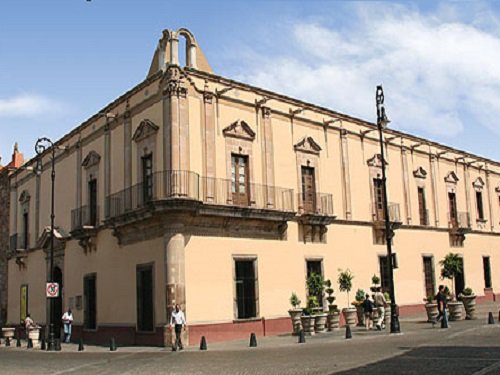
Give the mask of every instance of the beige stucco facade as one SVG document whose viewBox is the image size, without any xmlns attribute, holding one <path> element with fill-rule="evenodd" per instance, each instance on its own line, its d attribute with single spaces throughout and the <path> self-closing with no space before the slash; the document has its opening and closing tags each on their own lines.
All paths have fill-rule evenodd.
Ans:
<svg viewBox="0 0 500 375">
<path fill-rule="evenodd" d="M 269 333 L 288 329 L 287 312 L 292 291 L 306 302 L 307 260 L 320 261 L 324 277 L 336 280 L 339 269 L 349 268 L 355 276 L 353 290 L 370 288 L 372 275 L 380 273 L 380 256 L 386 255 L 386 246 L 380 242 L 380 217 L 375 213 L 376 199 L 374 179 L 380 178 L 380 151 L 375 124 L 213 74 L 193 36 L 184 28 L 178 32 L 165 31 L 156 51 L 147 79 L 57 141 L 56 163 L 55 222 L 60 237 L 57 243 L 55 263 L 62 273 L 62 306 L 73 308 L 76 328 L 93 340 L 105 342 L 113 334 L 125 343 L 163 344 L 163 329 L 173 304 L 180 303 L 185 310 L 193 342 L 203 335 L 217 339 L 236 337 L 259 325 Z M 500 164 L 432 141 L 388 129 L 385 133 L 388 190 L 392 220 L 400 225 L 392 244 L 400 266 L 394 272 L 397 301 L 403 311 L 421 305 L 426 292 L 423 257 L 432 257 L 434 284 L 440 284 L 438 263 L 449 251 L 463 255 L 465 284 L 481 296 L 490 298 L 500 291 Z M 16 240 L 9 263 L 8 323 L 17 324 L 21 314 L 19 302 L 21 285 L 29 285 L 28 308 L 35 320 L 45 324 L 47 315 L 44 285 L 48 277 L 48 241 L 43 239 L 44 228 L 50 225 L 50 154 L 43 155 L 44 171 L 40 178 L 22 169 L 11 178 L 11 234 Z M 255 317 L 239 319 L 235 260 L 253 261 L 255 288 Z M 153 328 L 144 330 L 139 327 L 139 277 L 151 278 Z M 85 314 L 88 305 L 84 279 L 88 275 L 95 276 L 95 327 L 85 328 Z M 188 67 L 180 68 L 176 63 L 177 38 L 187 37 Z M 489 257 L 492 284 L 485 289 L 484 257 Z M 339 307 L 347 307 L 347 299 L 334 284 Z M 450 191 L 456 198 L 455 218 L 450 218 Z M 476 192 L 481 192 L 482 218 L 479 214 Z M 419 202 L 418 189 L 423 189 L 426 203 Z M 95 193 L 91 193 L 91 180 L 96 180 Z M 29 240 L 25 246 L 19 246 L 21 237 Z M 99 212 L 93 217 L 91 205 Z M 28 212 L 27 224 L 22 212 Z"/>
</svg>

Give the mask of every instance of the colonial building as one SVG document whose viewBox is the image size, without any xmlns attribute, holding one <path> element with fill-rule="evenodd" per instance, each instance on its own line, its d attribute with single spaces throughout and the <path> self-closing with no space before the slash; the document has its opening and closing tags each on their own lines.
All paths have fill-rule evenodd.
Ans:
<svg viewBox="0 0 500 375">
<path fill-rule="evenodd" d="M 7 312 L 7 287 L 8 283 L 7 272 L 7 261 L 9 249 L 9 218 L 10 196 L 9 175 L 23 164 L 24 160 L 23 155 L 19 152 L 17 142 L 14 146 L 13 153 L 10 161 L 7 165 L 3 166 L 0 163 L 0 327 L 6 322 Z"/>
<path fill-rule="evenodd" d="M 62 284 L 62 297 L 55 305 L 56 320 L 66 306 L 74 310 L 76 335 L 88 341 L 107 342 L 112 335 L 120 344 L 168 344 L 168 330 L 163 329 L 176 302 L 187 312 L 189 342 L 197 344 L 202 334 L 210 341 L 246 337 L 251 332 L 267 335 L 292 331 L 287 312 L 292 291 L 306 300 L 305 279 L 312 270 L 336 281 L 339 269 L 349 268 L 354 275 L 354 289 L 370 287 L 372 274 L 380 274 L 383 286 L 387 285 L 380 147 L 374 123 L 213 74 L 194 36 L 187 29 L 163 32 L 146 79 L 56 142 L 55 219 L 56 228 L 55 279 Z M 492 299 L 500 290 L 500 163 L 389 128 L 385 138 L 390 221 L 399 227 L 392 242 L 400 265 L 395 271 L 396 296 L 402 313 L 422 308 L 422 298 L 434 292 L 439 281 L 439 261 L 449 252 L 461 254 L 465 274 L 456 280 L 456 292 L 469 285 L 481 299 Z M 9 262 L 9 323 L 16 324 L 28 309 L 36 321 L 46 323 L 45 282 L 48 278 L 48 239 L 50 235 L 50 150 L 42 155 L 43 173 L 39 176 L 21 169 L 11 176 L 10 232 L 13 255 Z M 186 67 L 179 66 L 179 38 L 186 38 Z M 336 293 L 339 307 L 347 307 L 347 296 Z"/>
</svg>

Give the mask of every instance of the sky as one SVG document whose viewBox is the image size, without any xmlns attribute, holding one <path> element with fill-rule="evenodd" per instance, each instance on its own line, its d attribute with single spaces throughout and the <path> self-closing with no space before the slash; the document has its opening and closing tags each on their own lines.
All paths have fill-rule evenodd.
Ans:
<svg viewBox="0 0 500 375">
<path fill-rule="evenodd" d="M 414 2 L 259 0 L 193 1 L 142 0 L 0 0 L 0 164 L 8 163 L 15 141 L 27 158 L 33 156 L 35 139 L 44 135 L 57 140 L 145 78 L 162 29 L 187 28 L 193 33 L 216 74 L 271 90 L 372 122 L 376 120 L 375 89 L 380 83 L 384 87 L 386 111 L 393 128 L 500 161 L 500 2 L 462 1 L 447 2 L 431 1 Z"/>
</svg>

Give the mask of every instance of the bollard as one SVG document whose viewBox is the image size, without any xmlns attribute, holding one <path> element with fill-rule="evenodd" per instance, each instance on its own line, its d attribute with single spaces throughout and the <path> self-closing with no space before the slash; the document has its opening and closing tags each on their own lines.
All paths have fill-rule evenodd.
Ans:
<svg viewBox="0 0 500 375">
<path fill-rule="evenodd" d="M 495 324 L 494 318 L 492 312 L 489 312 L 488 320 L 488 324 Z"/>
<path fill-rule="evenodd" d="M 10 338 L 8 337 L 6 337 L 5 347 L 6 345 L 6 347 L 10 347 Z"/>
<path fill-rule="evenodd" d="M 61 340 L 59 339 L 55 339 L 55 350 L 57 351 L 61 351 Z"/>
<path fill-rule="evenodd" d="M 207 350 L 207 345 L 206 341 L 205 336 L 203 336 L 201 337 L 200 346 L 200 350 Z"/>
<path fill-rule="evenodd" d="M 252 347 L 257 347 L 257 342 L 255 333 L 251 333 L 250 339 L 250 343 L 249 346 Z"/>
<path fill-rule="evenodd" d="M 114 337 L 112 337 L 110 341 L 110 351 L 116 351 L 117 349 Z"/>
<path fill-rule="evenodd" d="M 302 329 L 299 333 L 298 343 L 301 344 L 299 343 L 304 343 L 306 342 L 305 337 L 304 331 Z"/>
<path fill-rule="evenodd" d="M 443 312 L 443 316 L 441 322 L 441 328 L 447 329 L 448 327 L 449 329 L 448 323 L 447 312 L 445 309 Z"/>
<path fill-rule="evenodd" d="M 351 339 L 352 337 L 351 329 L 349 324 L 346 325 L 346 330 L 345 339 Z"/>
<path fill-rule="evenodd" d="M 21 347 L 21 341 L 19 337 L 17 337 L 16 343 L 16 347 L 19 347 L 17 348 Z"/>
<path fill-rule="evenodd" d="M 83 339 L 81 337 L 79 341 L 78 351 L 84 351 Z"/>
<path fill-rule="evenodd" d="M 28 338 L 27 347 L 27 349 L 32 349 L 33 347 L 33 343 L 31 338 Z"/>
<path fill-rule="evenodd" d="M 41 343 L 41 350 L 46 350 L 46 345 L 45 338 L 42 338 Z"/>
</svg>

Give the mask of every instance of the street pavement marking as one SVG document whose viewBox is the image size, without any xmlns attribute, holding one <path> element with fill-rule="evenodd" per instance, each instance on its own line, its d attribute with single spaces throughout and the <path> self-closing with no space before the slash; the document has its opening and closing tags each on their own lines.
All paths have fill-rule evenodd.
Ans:
<svg viewBox="0 0 500 375">
<path fill-rule="evenodd" d="M 497 362 L 479 371 L 472 374 L 473 375 L 483 375 L 487 374 L 491 372 L 493 374 L 498 372 L 492 372 L 490 371 L 500 369 L 500 361 Z"/>
</svg>

